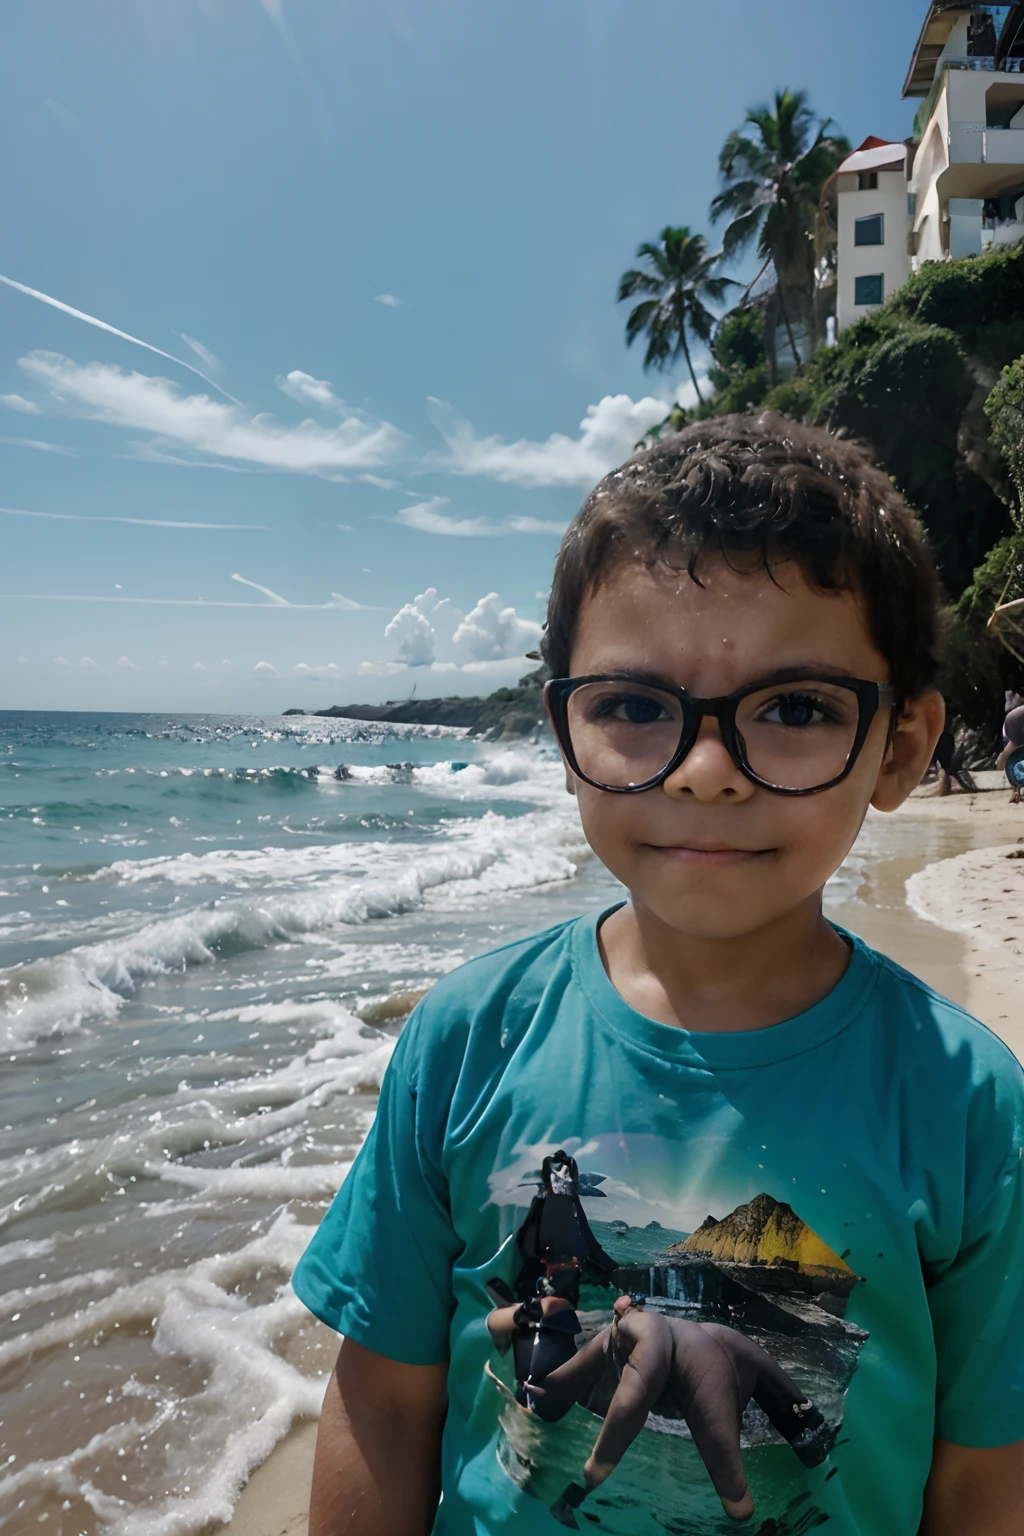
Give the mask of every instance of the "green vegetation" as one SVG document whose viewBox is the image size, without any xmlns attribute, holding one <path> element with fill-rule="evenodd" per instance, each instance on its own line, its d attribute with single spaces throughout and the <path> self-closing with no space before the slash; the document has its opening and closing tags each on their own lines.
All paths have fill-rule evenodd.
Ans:
<svg viewBox="0 0 1024 1536">
<path fill-rule="evenodd" d="M 705 236 L 691 233 L 688 227 L 667 227 L 662 230 L 658 244 L 643 242 L 637 250 L 637 259 L 646 263 L 646 269 L 631 268 L 619 279 L 618 302 L 645 295 L 629 314 L 626 324 L 627 346 L 642 334 L 649 339 L 643 367 L 665 369 L 683 355 L 699 402 L 703 400 L 689 349 L 689 336 L 709 343 L 714 327 L 714 317 L 706 302 L 722 302 L 729 287 L 739 286 L 730 279 L 713 275 L 720 257 L 708 252 Z"/>
<path fill-rule="evenodd" d="M 800 331 L 812 344 L 818 337 L 814 236 L 822 188 L 852 147 L 844 137 L 830 133 L 831 119 L 818 121 L 809 107 L 806 92 L 786 90 L 775 93 L 774 108 L 764 106 L 748 111 L 742 127 L 729 134 L 718 159 L 723 188 L 710 204 L 713 223 L 730 216 L 723 238 L 723 254 L 727 259 L 747 249 L 755 239 L 763 270 L 772 262 L 776 277 L 775 299 L 796 372 L 800 372 L 802 357 L 797 338 Z"/>
<path fill-rule="evenodd" d="M 762 408 L 860 439 L 922 516 L 950 600 L 945 692 L 951 709 L 989 745 L 997 739 L 1005 687 L 1024 688 L 1024 669 L 986 626 L 1003 593 L 1024 598 L 1024 245 L 994 249 L 979 257 L 926 265 L 875 311 L 845 331 L 833 347 L 821 346 L 834 257 L 830 195 L 835 169 L 851 147 L 827 119 L 815 118 L 804 92 L 783 91 L 769 105 L 749 111 L 742 127 L 729 135 L 718 159 L 723 187 L 710 206 L 713 223 L 728 218 L 721 256 L 709 256 L 704 238 L 688 228 L 662 231 L 662 245 L 639 248 L 658 275 L 629 271 L 620 282 L 619 297 L 650 296 L 628 317 L 627 341 L 644 331 L 649 339 L 647 366 L 663 367 L 684 354 L 698 398 L 692 410 L 676 406 L 650 437 L 680 430 L 693 420 Z M 713 323 L 706 307 L 726 291 L 717 266 L 755 243 L 762 268 L 737 305 Z M 709 342 L 708 399 L 698 387 L 686 335 Z M 751 292 L 771 266 L 775 283 L 752 300 Z M 780 380 L 780 364 L 790 364 L 791 377 Z"/>
<path fill-rule="evenodd" d="M 985 403 L 985 411 L 991 424 L 991 442 L 1004 460 L 1013 486 L 1015 519 L 1019 528 L 1024 522 L 1024 355 L 1005 367 Z"/>
</svg>

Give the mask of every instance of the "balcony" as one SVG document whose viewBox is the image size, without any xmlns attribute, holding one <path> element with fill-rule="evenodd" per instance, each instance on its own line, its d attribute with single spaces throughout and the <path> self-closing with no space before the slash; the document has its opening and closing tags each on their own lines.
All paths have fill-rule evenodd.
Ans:
<svg viewBox="0 0 1024 1536">
<path fill-rule="evenodd" d="M 988 127 L 984 122 L 957 122 L 950 125 L 948 136 L 949 164 L 977 164 L 997 166 L 1024 166 L 1024 129 Z"/>
</svg>

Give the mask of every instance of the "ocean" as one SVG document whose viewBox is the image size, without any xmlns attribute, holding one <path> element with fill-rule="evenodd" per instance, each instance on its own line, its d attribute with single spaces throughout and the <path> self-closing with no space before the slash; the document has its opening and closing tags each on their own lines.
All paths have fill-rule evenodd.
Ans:
<svg viewBox="0 0 1024 1536">
<path fill-rule="evenodd" d="M 306 1315 L 287 1284 L 294 1264 L 371 1123 L 380 1079 L 413 996 L 472 955 L 617 899 L 622 889 L 587 852 L 553 746 L 482 744 L 453 729 L 387 726 L 311 718 L 8 713 L 0 714 L 0 1322 L 0 1527 L 11 1536 L 44 1530 L 54 1536 L 189 1536 L 228 1516 L 242 1484 L 298 1416 L 316 1416 L 337 1340 Z M 847 918 L 880 835 L 871 821 L 831 893 Z"/>
</svg>

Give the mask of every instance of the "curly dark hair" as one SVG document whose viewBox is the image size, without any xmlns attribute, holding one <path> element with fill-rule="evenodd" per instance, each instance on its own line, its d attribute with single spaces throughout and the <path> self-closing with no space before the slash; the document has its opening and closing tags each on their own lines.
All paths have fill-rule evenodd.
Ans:
<svg viewBox="0 0 1024 1536">
<path fill-rule="evenodd" d="M 710 556 L 737 559 L 770 572 L 782 561 L 794 561 L 812 584 L 822 591 L 853 591 L 861 598 L 873 640 L 887 660 L 900 702 L 916 696 L 936 680 L 942 603 L 937 575 L 920 521 L 905 499 L 859 445 L 771 414 L 729 416 L 698 423 L 629 459 L 595 486 L 566 532 L 556 562 L 541 653 L 554 677 L 567 677 L 579 613 L 584 600 L 616 567 L 633 562 L 683 569 L 699 584 L 700 562 Z"/>
</svg>

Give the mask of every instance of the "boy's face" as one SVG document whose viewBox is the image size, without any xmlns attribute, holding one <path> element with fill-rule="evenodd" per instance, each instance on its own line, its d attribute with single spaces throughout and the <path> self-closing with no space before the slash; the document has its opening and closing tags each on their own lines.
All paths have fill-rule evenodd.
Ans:
<svg viewBox="0 0 1024 1536">
<path fill-rule="evenodd" d="M 879 709 L 850 776 L 831 789 L 798 798 L 777 794 L 749 782 L 730 759 L 715 721 L 705 719 L 691 752 L 663 785 L 636 794 L 616 794 L 596 789 L 568 773 L 568 788 L 577 795 L 585 836 L 600 859 L 628 887 L 637 910 L 693 937 L 730 938 L 763 927 L 813 899 L 847 856 L 869 806 L 893 810 L 922 778 L 944 719 L 941 697 L 930 689 L 906 709 L 890 744 L 890 709 Z M 659 678 L 698 697 L 722 696 L 793 667 L 887 683 L 890 668 L 875 646 L 855 594 L 816 591 L 792 562 L 776 566 L 773 579 L 763 569 L 744 573 L 709 558 L 699 569 L 700 587 L 686 573 L 628 563 L 618 568 L 583 602 L 569 674 L 638 673 Z"/>
</svg>

